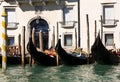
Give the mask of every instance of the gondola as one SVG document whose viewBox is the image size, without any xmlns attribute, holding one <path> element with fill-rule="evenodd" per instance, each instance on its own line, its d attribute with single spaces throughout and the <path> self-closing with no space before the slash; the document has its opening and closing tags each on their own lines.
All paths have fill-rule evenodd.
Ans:
<svg viewBox="0 0 120 82">
<path fill-rule="evenodd" d="M 52 57 L 48 55 L 45 54 L 45 53 L 38 51 L 37 50 L 32 41 L 32 36 L 31 38 L 30 36 L 29 41 L 27 45 L 27 49 L 30 54 L 37 64 L 40 64 L 46 66 L 56 66 L 57 65 L 56 61 L 56 57 Z"/>
<path fill-rule="evenodd" d="M 87 58 L 78 57 L 71 55 L 73 54 L 68 53 L 62 48 L 61 44 L 61 40 L 59 39 L 57 44 L 55 48 L 57 53 L 58 53 L 58 54 L 60 58 L 63 63 L 63 64 L 70 65 L 80 65 L 87 64 Z"/>
<path fill-rule="evenodd" d="M 98 32 L 98 35 L 91 49 L 91 53 L 97 63 L 100 64 L 114 65 L 118 65 L 119 63 L 119 58 L 117 54 L 110 51 L 106 49 L 102 42 L 100 38 L 100 34 Z"/>
</svg>

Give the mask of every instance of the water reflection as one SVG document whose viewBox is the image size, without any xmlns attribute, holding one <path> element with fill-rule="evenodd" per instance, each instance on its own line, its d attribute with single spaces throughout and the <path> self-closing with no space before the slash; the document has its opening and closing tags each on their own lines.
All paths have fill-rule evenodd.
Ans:
<svg viewBox="0 0 120 82">
<path fill-rule="evenodd" d="M 105 65 L 96 64 L 94 65 L 94 69 L 93 69 L 95 74 L 99 75 L 103 75 L 102 76 L 106 74 L 107 72 L 111 72 L 113 69 L 114 68 L 110 65 Z"/>
<path fill-rule="evenodd" d="M 60 71 L 58 72 L 69 72 L 73 70 L 74 70 L 75 67 L 78 67 L 76 66 L 71 66 L 61 65 L 58 70 Z"/>
<path fill-rule="evenodd" d="M 93 71 L 94 69 L 94 74 L 96 77 L 96 79 L 97 77 L 99 81 L 108 82 L 119 82 L 120 79 L 119 79 L 116 77 L 120 75 L 119 73 L 120 72 L 120 69 L 118 70 L 117 70 L 119 66 L 106 65 L 102 65 L 96 64 L 95 66 L 94 64 L 94 68 Z M 118 71 L 119 71 L 118 73 L 117 71 Z M 116 70 L 116 68 L 117 68 L 117 69 Z"/>
<path fill-rule="evenodd" d="M 12 65 L 14 66 L 8 66 L 6 73 L 4 74 L 0 72 L 0 82 L 120 82 L 120 67 L 118 66 L 101 65 L 97 64 L 92 64 L 90 65 L 86 65 L 70 66 L 63 65 L 59 66 L 56 66 L 48 67 L 37 65 L 31 67 L 27 66 L 24 69 L 20 66 L 22 65 L 16 65 L 18 66 Z"/>
<path fill-rule="evenodd" d="M 58 71 L 56 66 L 49 67 L 39 66 L 34 66 L 36 67 L 32 67 L 29 71 L 33 72 L 32 73 L 32 74 L 28 76 L 29 82 L 54 82 L 52 81 L 58 79 L 55 74 L 56 74 L 57 70 Z M 55 82 L 57 82 L 56 80 Z"/>
</svg>

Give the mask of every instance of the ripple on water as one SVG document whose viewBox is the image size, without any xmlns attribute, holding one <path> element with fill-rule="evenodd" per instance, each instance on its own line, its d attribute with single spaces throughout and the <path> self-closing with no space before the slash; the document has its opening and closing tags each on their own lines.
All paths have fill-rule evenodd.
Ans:
<svg viewBox="0 0 120 82">
<path fill-rule="evenodd" d="M 24 69 L 20 66 L 22 65 L 11 66 L 8 66 L 7 70 L 5 74 L 1 72 L 0 73 L 0 82 L 120 82 L 120 70 L 119 66 L 100 65 L 98 64 L 93 64 L 89 65 L 85 65 L 71 66 L 65 66 L 65 65 L 49 67 L 41 66 L 36 65 L 32 67 L 30 67 L 27 65 Z"/>
</svg>

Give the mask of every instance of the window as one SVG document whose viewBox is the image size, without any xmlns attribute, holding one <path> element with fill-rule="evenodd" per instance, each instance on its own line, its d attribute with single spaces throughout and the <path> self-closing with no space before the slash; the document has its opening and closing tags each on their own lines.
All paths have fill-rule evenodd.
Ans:
<svg viewBox="0 0 120 82">
<path fill-rule="evenodd" d="M 114 5 L 107 5 L 103 6 L 103 18 L 104 22 L 103 20 L 104 24 L 108 25 L 112 25 L 110 24 L 114 25 L 115 24 L 114 13 Z"/>
<path fill-rule="evenodd" d="M 113 46 L 114 41 L 113 43 L 114 40 L 113 39 L 113 34 L 105 34 L 105 45 L 108 46 Z"/>
<path fill-rule="evenodd" d="M 64 45 L 67 46 L 72 46 L 72 34 L 65 34 L 64 37 Z"/>
<path fill-rule="evenodd" d="M 8 37 L 8 46 L 13 46 L 14 44 L 14 37 Z"/>
<path fill-rule="evenodd" d="M 9 9 L 6 9 L 7 16 L 7 20 L 6 23 L 7 21 L 7 26 L 8 28 L 12 28 L 16 27 L 17 23 L 16 22 L 16 16 L 15 9 L 9 8 L 11 9 L 7 8 Z"/>
<path fill-rule="evenodd" d="M 64 8 L 63 12 L 64 14 L 63 13 L 63 18 L 62 27 L 64 27 L 73 28 L 75 23 L 75 21 L 73 21 L 73 15 L 74 17 L 73 12 L 74 14 L 73 9 L 73 7 L 72 6 L 68 6 Z"/>
<path fill-rule="evenodd" d="M 73 9 L 71 8 L 64 8 L 64 21 L 73 21 Z"/>
</svg>

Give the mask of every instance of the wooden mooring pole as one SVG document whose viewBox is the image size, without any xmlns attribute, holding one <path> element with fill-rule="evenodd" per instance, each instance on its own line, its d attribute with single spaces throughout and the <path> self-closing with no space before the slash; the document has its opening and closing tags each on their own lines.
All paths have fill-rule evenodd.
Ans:
<svg viewBox="0 0 120 82">
<path fill-rule="evenodd" d="M 40 51 L 43 51 L 43 34 L 42 30 L 40 30 L 39 35 L 39 39 L 40 47 Z"/>
<path fill-rule="evenodd" d="M 25 65 L 25 26 L 23 26 L 22 31 L 22 58 L 21 56 L 22 60 L 22 66 L 24 69 Z"/>
<path fill-rule="evenodd" d="M 90 49 L 90 43 L 89 30 L 89 17 L 87 13 L 86 17 L 87 25 L 87 51 L 89 55 Z"/>
<path fill-rule="evenodd" d="M 77 32 L 75 27 L 75 42 L 76 40 L 75 45 L 75 49 L 77 49 Z"/>
<path fill-rule="evenodd" d="M 57 33 L 56 37 L 57 35 L 56 39 L 57 37 L 57 41 L 58 43 L 59 35 L 59 30 L 58 26 L 59 26 L 57 21 Z"/>
<path fill-rule="evenodd" d="M 59 37 L 58 39 L 59 35 L 59 30 L 58 25 L 59 27 L 58 23 L 57 21 L 57 30 L 56 28 L 57 32 L 57 43 L 58 41 Z M 56 54 L 56 64 L 58 67 L 59 63 L 59 57 L 57 53 Z"/>
<path fill-rule="evenodd" d="M 18 43 L 19 53 L 21 56 L 21 35 L 19 33 L 18 38 Z"/>
<path fill-rule="evenodd" d="M 103 38 L 103 21 L 102 16 L 100 16 L 101 20 L 101 42 Z"/>
<path fill-rule="evenodd" d="M 32 41 L 35 46 L 36 46 L 35 39 L 35 28 L 33 28 L 32 31 Z"/>
<path fill-rule="evenodd" d="M 31 28 L 32 32 L 33 33 L 29 35 L 32 37 L 32 41 L 35 46 L 35 36 L 34 38 L 35 31 L 34 26 L 32 30 Z M 32 66 L 34 62 L 34 60 L 33 60 L 31 55 L 30 54 L 29 61 L 29 65 Z"/>
<path fill-rule="evenodd" d="M 53 25 L 53 30 L 52 41 L 52 46 L 55 47 L 55 27 Z"/>
<path fill-rule="evenodd" d="M 95 19 L 95 32 L 94 36 L 95 34 L 95 39 L 96 39 L 97 27 L 97 23 Z"/>
<path fill-rule="evenodd" d="M 52 45 L 55 49 L 55 27 L 53 25 L 53 31 L 52 42 L 53 40 Z M 57 53 L 56 55 L 56 64 L 58 67 L 59 63 L 59 58 Z M 58 36 L 57 39 L 58 41 Z M 56 27 L 58 28 L 58 26 Z M 58 29 L 57 30 L 58 33 Z"/>
<path fill-rule="evenodd" d="M 35 40 L 35 28 L 33 26 L 32 35 L 32 40 L 34 45 L 36 45 Z M 34 65 L 35 63 L 34 59 L 31 57 L 31 64 Z"/>
<path fill-rule="evenodd" d="M 35 46 L 35 30 L 34 26 L 32 30 L 31 28 L 32 34 L 30 33 L 29 37 L 30 35 L 32 37 L 32 41 Z M 35 62 L 31 55 L 30 54 L 29 61 L 29 66 L 33 66 L 31 65 L 35 64 Z"/>
<path fill-rule="evenodd" d="M 89 17 L 87 13 L 86 17 L 87 27 L 87 50 L 88 54 L 90 54 L 90 43 L 89 30 Z M 88 56 L 88 64 L 89 62 L 89 55 Z"/>
</svg>

